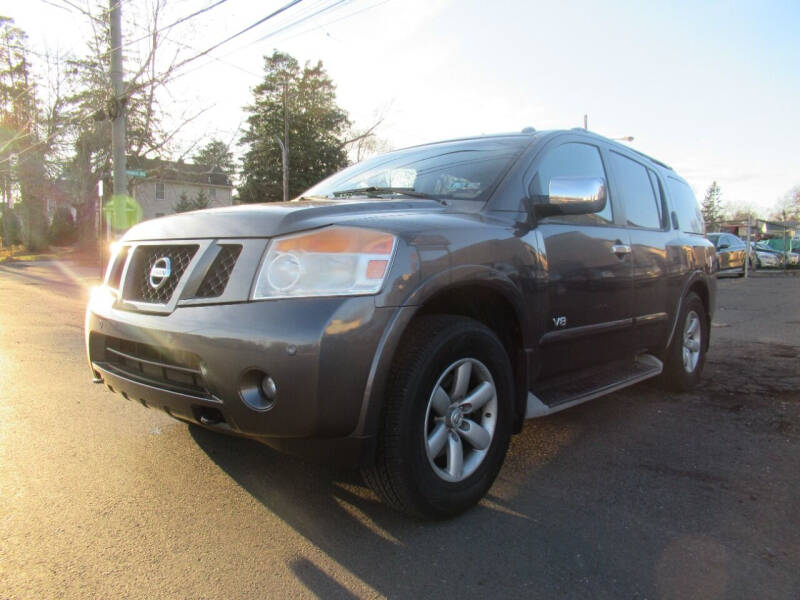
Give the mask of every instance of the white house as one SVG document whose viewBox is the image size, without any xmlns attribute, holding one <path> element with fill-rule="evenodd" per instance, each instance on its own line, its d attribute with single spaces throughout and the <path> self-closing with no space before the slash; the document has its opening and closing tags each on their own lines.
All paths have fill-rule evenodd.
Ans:
<svg viewBox="0 0 800 600">
<path fill-rule="evenodd" d="M 233 187 L 228 176 L 218 167 L 211 167 L 179 161 L 175 162 L 158 159 L 147 159 L 128 157 L 127 168 L 133 197 L 141 207 L 143 220 L 173 214 L 184 196 L 187 200 L 194 201 L 200 196 L 208 200 L 208 207 L 228 206 L 232 205 L 232 195 Z"/>
</svg>

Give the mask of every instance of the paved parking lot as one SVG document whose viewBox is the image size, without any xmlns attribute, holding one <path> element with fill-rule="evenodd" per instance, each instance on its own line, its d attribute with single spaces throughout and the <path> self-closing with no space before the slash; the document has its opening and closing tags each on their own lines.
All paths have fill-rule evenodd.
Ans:
<svg viewBox="0 0 800 600">
<path fill-rule="evenodd" d="M 666 394 L 653 384 L 644 384 L 542 420 L 531 421 L 513 441 L 507 462 L 485 502 L 462 517 L 441 523 L 413 522 L 381 506 L 355 473 L 335 471 L 282 456 L 257 444 L 188 427 L 91 385 L 83 353 L 82 322 L 88 272 L 44 263 L 23 267 L 0 267 L 0 599 L 65 598 L 475 597 L 598 598 L 800 598 L 800 278 L 759 274 L 750 280 L 721 279 L 712 345 L 703 386 L 691 395 Z"/>
</svg>

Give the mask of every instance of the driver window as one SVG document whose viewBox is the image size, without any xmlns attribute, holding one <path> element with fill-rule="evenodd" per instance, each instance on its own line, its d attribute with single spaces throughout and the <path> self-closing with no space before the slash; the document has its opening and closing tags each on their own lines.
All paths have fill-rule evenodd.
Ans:
<svg viewBox="0 0 800 600">
<path fill-rule="evenodd" d="M 598 148 L 591 145 L 580 143 L 566 143 L 548 152 L 540 164 L 537 172 L 529 186 L 529 195 L 533 198 L 548 194 L 549 182 L 552 177 L 597 177 L 608 181 Z M 598 213 L 578 215 L 556 215 L 544 218 L 541 222 L 565 223 L 589 225 L 613 225 L 613 216 L 610 197 L 608 197 L 605 207 Z"/>
</svg>

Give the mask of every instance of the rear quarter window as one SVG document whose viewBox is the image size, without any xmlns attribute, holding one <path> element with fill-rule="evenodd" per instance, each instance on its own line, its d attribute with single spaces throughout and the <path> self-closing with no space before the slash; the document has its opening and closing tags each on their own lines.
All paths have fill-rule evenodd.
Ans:
<svg viewBox="0 0 800 600">
<path fill-rule="evenodd" d="M 677 215 L 678 225 L 679 229 L 684 232 L 701 234 L 705 234 L 705 226 L 700 207 L 690 187 L 682 181 L 671 177 L 667 177 L 667 185 L 669 189 L 672 208 Z"/>
</svg>

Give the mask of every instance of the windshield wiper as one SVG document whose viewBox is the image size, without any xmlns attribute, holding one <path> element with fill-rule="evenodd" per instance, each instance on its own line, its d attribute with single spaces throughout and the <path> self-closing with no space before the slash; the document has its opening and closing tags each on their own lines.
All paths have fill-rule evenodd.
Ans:
<svg viewBox="0 0 800 600">
<path fill-rule="evenodd" d="M 413 188 L 395 187 L 386 187 L 369 186 L 365 187 L 336 191 L 331 194 L 335 197 L 358 195 L 362 195 L 378 197 L 382 195 L 393 194 L 403 195 L 416 198 L 440 200 L 430 195 L 415 191 Z"/>
</svg>

